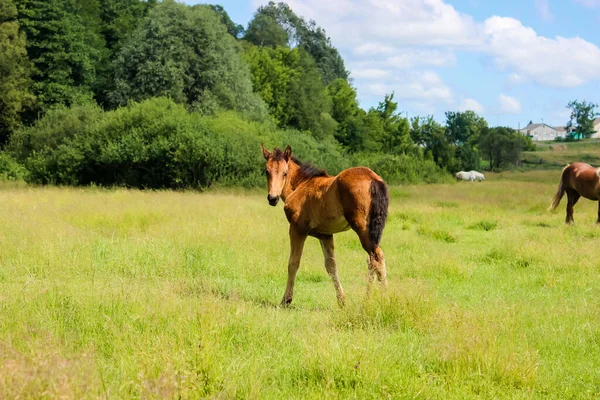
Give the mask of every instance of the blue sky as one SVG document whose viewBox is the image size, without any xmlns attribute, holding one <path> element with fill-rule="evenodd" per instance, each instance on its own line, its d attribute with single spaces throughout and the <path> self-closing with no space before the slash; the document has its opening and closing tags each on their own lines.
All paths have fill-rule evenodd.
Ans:
<svg viewBox="0 0 600 400">
<path fill-rule="evenodd" d="M 325 29 L 346 62 L 363 109 L 376 106 L 386 93 L 394 92 L 399 108 L 409 116 L 432 114 L 442 123 L 445 111 L 472 109 L 486 118 L 491 125 L 525 126 L 530 120 L 563 126 L 568 118 L 567 102 L 576 98 L 600 103 L 600 0 L 509 0 L 501 1 L 479 0 L 291 0 L 287 2 L 297 14 L 315 21 Z M 234 21 L 246 26 L 258 6 L 268 0 L 219 0 L 218 4 L 223 6 Z M 185 0 L 188 4 L 211 1 Z"/>
</svg>

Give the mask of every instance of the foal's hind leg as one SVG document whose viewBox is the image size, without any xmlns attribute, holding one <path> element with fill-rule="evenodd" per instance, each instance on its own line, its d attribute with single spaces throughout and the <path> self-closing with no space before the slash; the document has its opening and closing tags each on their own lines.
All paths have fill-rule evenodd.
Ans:
<svg viewBox="0 0 600 400">
<path fill-rule="evenodd" d="M 325 264 L 325 268 L 332 279 L 335 287 L 337 300 L 340 307 L 344 307 L 345 303 L 345 297 L 343 289 L 339 280 L 334 252 L 334 243 L 332 234 L 326 236 L 320 237 L 320 242 L 323 252 Z"/>
<path fill-rule="evenodd" d="M 573 189 L 567 189 L 566 191 L 568 199 L 566 211 L 566 218 L 565 222 L 568 224 L 572 224 L 574 223 L 573 212 L 574 205 L 579 201 L 580 195 L 578 192 Z"/>
<path fill-rule="evenodd" d="M 368 291 L 369 291 L 376 277 L 383 287 L 387 287 L 387 278 L 385 260 L 383 252 L 379 245 L 372 242 L 369 235 L 366 221 L 363 223 L 353 221 L 350 225 L 354 231 L 358 234 L 360 240 L 363 248 L 368 254 L 367 262 L 369 273 L 369 278 Z"/>
<path fill-rule="evenodd" d="M 600 224 L 600 200 L 598 203 L 598 218 L 596 223 L 599 224 Z"/>
</svg>

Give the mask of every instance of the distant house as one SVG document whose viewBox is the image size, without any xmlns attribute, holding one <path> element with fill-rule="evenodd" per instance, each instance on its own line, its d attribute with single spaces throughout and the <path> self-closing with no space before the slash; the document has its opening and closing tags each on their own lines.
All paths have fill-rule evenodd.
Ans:
<svg viewBox="0 0 600 400">
<path fill-rule="evenodd" d="M 520 130 L 521 133 L 531 137 L 533 141 L 553 140 L 557 137 L 560 136 L 564 137 L 566 133 L 563 127 L 561 133 L 558 132 L 556 128 L 548 125 L 544 123 L 531 123 L 524 128 Z"/>
<path fill-rule="evenodd" d="M 593 130 L 596 132 L 591 135 L 591 138 L 600 138 L 600 118 L 596 118 L 593 122 Z"/>
<path fill-rule="evenodd" d="M 565 138 L 567 134 L 567 130 L 565 126 L 555 126 L 554 128 L 557 132 L 557 136 L 560 137 Z"/>
</svg>

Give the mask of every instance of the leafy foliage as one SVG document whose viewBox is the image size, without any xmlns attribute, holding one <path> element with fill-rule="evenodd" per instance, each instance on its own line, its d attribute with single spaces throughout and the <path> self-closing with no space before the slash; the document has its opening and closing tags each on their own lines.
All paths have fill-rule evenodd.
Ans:
<svg viewBox="0 0 600 400">
<path fill-rule="evenodd" d="M 260 118 L 264 116 L 264 106 L 258 97 L 253 94 L 249 71 L 241 59 L 239 46 L 220 21 L 218 17 L 209 7 L 201 6 L 189 7 L 171 0 L 167 0 L 150 9 L 149 15 L 123 46 L 116 60 L 116 87 L 110 96 L 115 105 L 126 105 L 129 100 L 139 101 L 156 96 L 168 96 L 178 103 L 186 105 L 191 109 L 210 114 L 222 109 L 233 109 L 250 116 Z"/>
<path fill-rule="evenodd" d="M 71 0 L 15 0 L 19 13 L 19 22 L 27 37 L 27 49 L 28 55 L 34 66 L 32 75 L 33 81 L 32 89 L 37 98 L 35 114 L 46 112 L 55 105 L 69 105 L 77 103 L 83 98 L 91 96 L 96 79 L 96 66 L 101 64 L 106 54 L 103 39 L 99 33 L 99 4 L 97 0 L 90 0 L 83 2 Z"/>
<path fill-rule="evenodd" d="M 595 133 L 593 123 L 595 117 L 600 116 L 600 113 L 596 111 L 598 104 L 592 102 L 575 100 L 568 103 L 567 108 L 571 110 L 570 119 L 566 126 L 567 130 L 572 138 L 580 138 L 589 137 Z"/>
<path fill-rule="evenodd" d="M 208 117 L 188 112 L 184 107 L 164 98 L 155 98 L 107 112 L 92 104 L 53 110 L 49 112 L 34 125 L 15 134 L 9 148 L 11 154 L 30 171 L 29 182 L 45 184 L 87 185 L 92 183 L 105 186 L 114 185 L 145 188 L 203 188 L 215 185 L 240 186 L 256 186 L 264 183 L 261 155 L 259 150 L 261 142 L 280 146 L 289 142 L 297 155 L 331 170 L 335 173 L 348 166 L 338 146 L 332 141 L 319 142 L 307 135 L 291 131 L 276 131 L 263 124 L 245 121 L 234 114 L 224 114 L 214 117 Z"/>
<path fill-rule="evenodd" d="M 535 150 L 530 137 L 523 135 L 511 128 L 505 127 L 485 128 L 480 136 L 479 147 L 484 158 L 489 161 L 490 169 L 496 170 L 512 166 L 520 166 L 521 151 Z"/>
<path fill-rule="evenodd" d="M 273 48 L 248 46 L 244 56 L 251 70 L 254 89 L 266 103 L 271 114 L 279 126 L 309 131 L 316 137 L 322 138 L 332 136 L 336 128 L 336 124 L 329 114 L 331 103 L 314 62 L 310 56 L 302 49 L 289 49 L 281 46 Z"/>
<path fill-rule="evenodd" d="M 324 84 L 326 85 L 339 78 L 348 80 L 349 74 L 345 68 L 343 60 L 338 51 L 333 45 L 323 29 L 317 26 L 315 21 L 307 21 L 295 14 L 287 4 L 270 2 L 266 5 L 259 8 L 250 22 L 244 38 L 255 45 L 268 47 L 287 46 L 291 48 L 298 47 L 303 48 L 315 61 Z"/>
<path fill-rule="evenodd" d="M 34 97 L 29 90 L 31 83 L 30 77 L 31 71 L 31 66 L 27 55 L 25 34 L 20 31 L 20 25 L 16 18 L 18 14 L 16 6 L 12 0 L 0 0 L 0 55 L 0 93 L 3 93 L 0 97 L 0 147 L 4 144 L 15 130 L 21 125 L 22 114 L 34 104 Z"/>
</svg>

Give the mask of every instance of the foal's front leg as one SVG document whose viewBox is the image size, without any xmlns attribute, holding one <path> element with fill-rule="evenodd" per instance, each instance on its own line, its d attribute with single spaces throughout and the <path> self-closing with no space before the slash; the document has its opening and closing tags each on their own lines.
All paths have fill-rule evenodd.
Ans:
<svg viewBox="0 0 600 400">
<path fill-rule="evenodd" d="M 290 239 L 290 247 L 291 247 L 288 265 L 288 276 L 286 288 L 281 304 L 284 307 L 288 305 L 292 302 L 294 286 L 297 272 L 299 268 L 304 245 L 307 235 L 298 232 L 291 224 L 289 233 Z"/>
<path fill-rule="evenodd" d="M 324 257 L 325 267 L 328 273 L 332 279 L 335 287 L 337 300 L 340 307 L 345 307 L 345 297 L 344 292 L 338 277 L 337 268 L 334 252 L 334 244 L 333 235 L 327 235 L 319 238 L 323 252 Z"/>
</svg>

